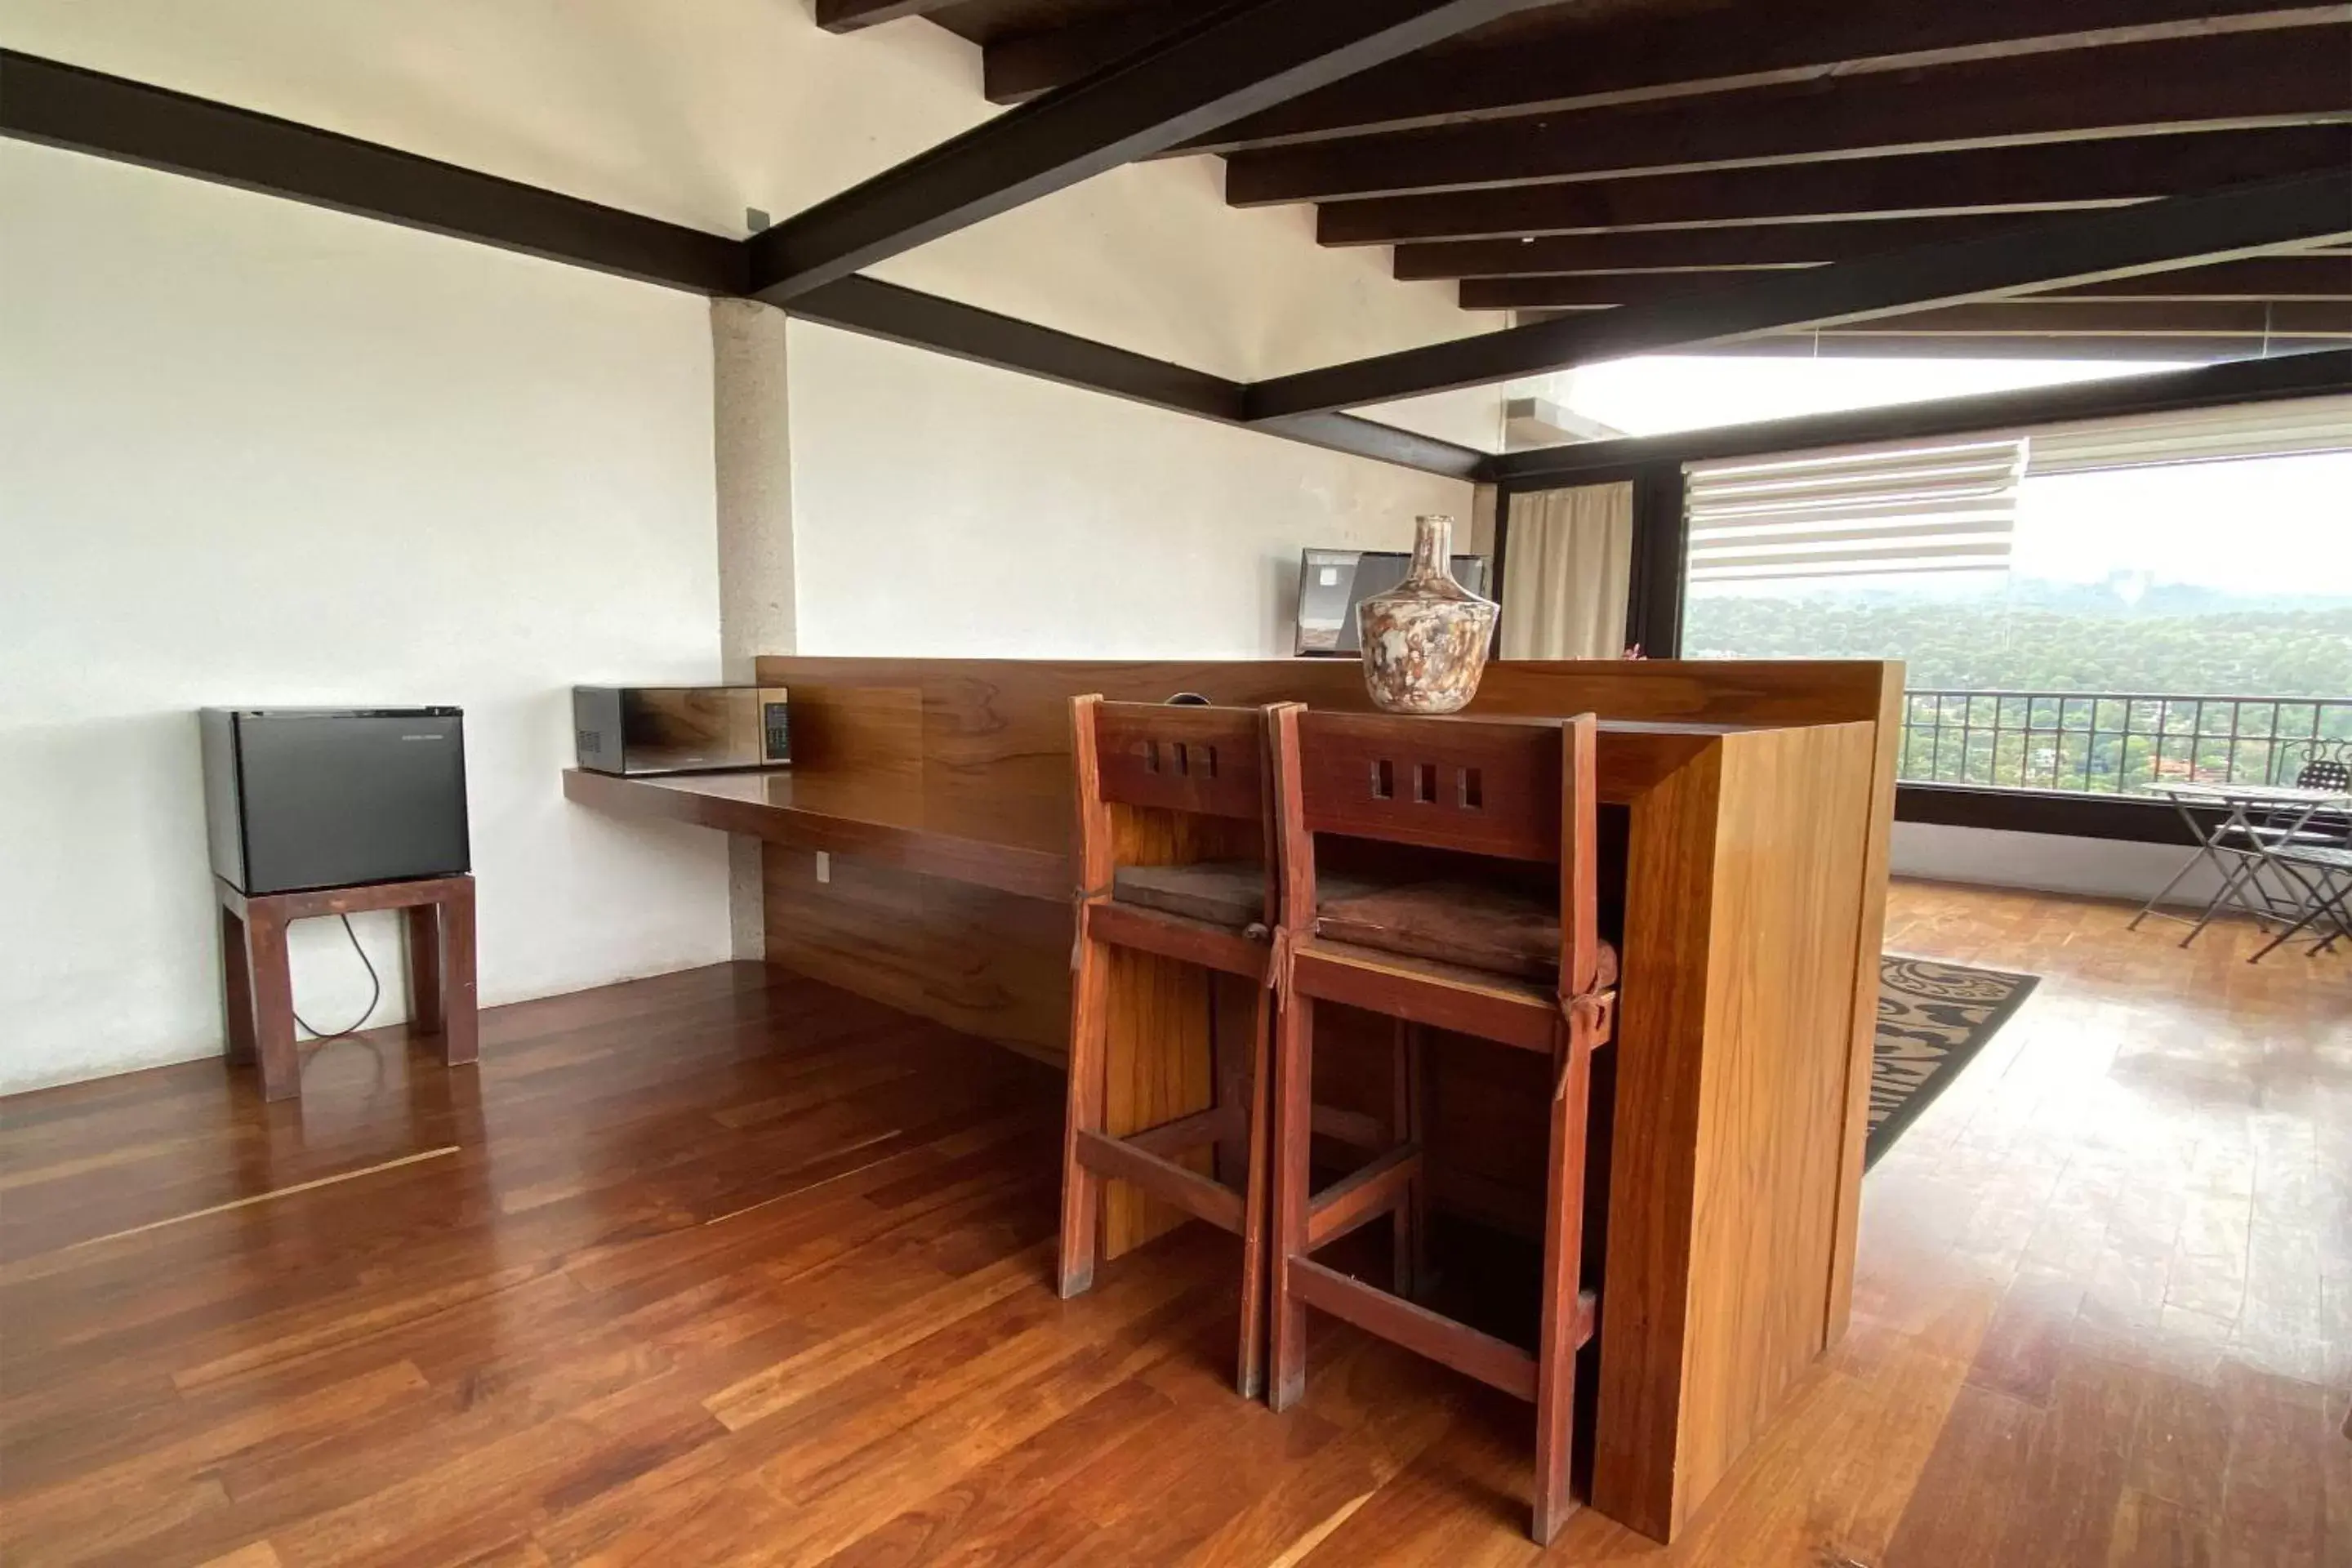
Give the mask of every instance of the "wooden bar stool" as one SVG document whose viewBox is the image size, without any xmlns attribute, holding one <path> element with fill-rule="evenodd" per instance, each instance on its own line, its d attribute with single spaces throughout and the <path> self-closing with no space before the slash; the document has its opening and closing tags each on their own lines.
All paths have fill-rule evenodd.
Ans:
<svg viewBox="0 0 2352 1568">
<path fill-rule="evenodd" d="M 1068 1298 L 1090 1288 L 1099 1251 L 1104 1178 L 1115 1178 L 1243 1238 L 1237 1387 L 1253 1396 L 1263 1387 L 1267 1153 L 1263 1134 L 1270 1074 L 1272 943 L 1278 884 L 1273 860 L 1265 713 L 1257 709 L 1123 703 L 1084 695 L 1072 700 L 1079 875 L 1060 1252 L 1060 1293 Z M 1213 1102 L 1207 1110 L 1118 1137 L 1105 1131 L 1114 947 L 1146 953 L 1248 980 L 1256 993 L 1246 1041 L 1213 1039 L 1225 1059 L 1213 1064 Z M 1228 1182 L 1212 1179 L 1183 1158 L 1214 1144 L 1227 1152 Z M 1234 1164 L 1241 1166 L 1241 1185 L 1229 1185 Z"/>
<path fill-rule="evenodd" d="M 233 1061 L 257 1060 L 266 1100 L 282 1100 L 300 1093 L 300 1052 L 296 1037 L 286 929 L 297 919 L 392 909 L 405 910 L 412 1030 L 441 1036 L 445 1063 L 452 1067 L 478 1060 L 474 879 L 468 874 L 416 880 L 248 896 L 221 878 L 213 879 L 221 919 L 223 975 L 229 1055 Z"/>
<path fill-rule="evenodd" d="M 1579 1289 L 1591 1054 L 1612 1033 L 1617 955 L 1597 932 L 1595 719 L 1523 723 L 1313 712 L 1291 703 L 1272 710 L 1286 976 L 1278 984 L 1273 1147 L 1272 1405 L 1284 1410 L 1302 1395 L 1305 1377 L 1304 1308 L 1312 1306 L 1536 1405 L 1537 1430 L 1533 1539 L 1549 1544 L 1574 1507 L 1569 1490 L 1575 1352 L 1593 1336 L 1597 1294 Z M 1402 1139 L 1364 1168 L 1321 1193 L 1312 1192 L 1309 1167 L 1314 1003 L 1346 1004 L 1424 1028 L 1470 1035 L 1549 1055 L 1553 1062 L 1538 1344 L 1535 1354 L 1314 1261 L 1311 1254 L 1419 1182 L 1423 1152 L 1416 1136 Z M 1463 871 L 1365 889 L 1318 885 L 1318 834 L 1461 854 Z M 1556 896 L 1528 892 L 1492 861 L 1538 863 L 1556 869 Z"/>
</svg>

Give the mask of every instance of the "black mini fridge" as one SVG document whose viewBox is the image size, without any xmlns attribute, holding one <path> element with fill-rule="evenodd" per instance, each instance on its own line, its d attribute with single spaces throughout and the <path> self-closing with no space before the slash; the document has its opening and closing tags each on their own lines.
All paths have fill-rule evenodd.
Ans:
<svg viewBox="0 0 2352 1568">
<path fill-rule="evenodd" d="M 204 709 L 198 713 L 211 862 L 215 873 L 248 896 L 455 875 L 470 870 L 461 710 L 454 707 L 359 709 Z"/>
</svg>

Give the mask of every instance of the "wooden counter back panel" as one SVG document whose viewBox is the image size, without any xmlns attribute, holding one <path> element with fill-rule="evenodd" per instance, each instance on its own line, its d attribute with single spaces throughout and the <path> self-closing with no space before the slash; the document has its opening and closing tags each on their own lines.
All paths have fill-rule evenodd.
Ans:
<svg viewBox="0 0 2352 1568">
<path fill-rule="evenodd" d="M 789 707 L 795 758 L 796 804 L 805 808 L 842 816 L 860 816 L 908 826 L 923 826 L 925 694 L 920 685 L 825 681 L 790 693 Z"/>
<path fill-rule="evenodd" d="M 1114 700 L 1158 702 L 1186 690 L 1231 705 L 1300 700 L 1319 710 L 1369 710 L 1360 669 L 1354 660 L 1293 659 L 1198 662 L 893 659 L 762 657 L 756 665 L 761 681 L 792 688 L 797 771 L 843 784 L 878 776 L 893 800 L 907 788 L 908 744 L 919 744 L 918 805 L 908 821 L 935 832 L 1066 852 L 1071 830 L 1067 699 L 1091 690 Z M 1879 720 L 1886 666 L 1872 662 L 1499 661 L 1490 666 L 1470 716 L 1554 717 L 1590 710 L 1607 719 L 1698 724 L 1813 724 Z M 1603 744 L 1602 798 L 1622 801 L 1662 776 L 1699 743 L 1688 735 L 1661 734 L 1651 748 Z M 803 731 L 803 705 L 814 703 L 823 716 Z"/>
<path fill-rule="evenodd" d="M 831 858 L 828 883 L 817 881 L 815 850 L 769 842 L 762 847 L 764 918 L 769 960 L 890 1006 L 1004 1046 L 1059 1068 L 1066 1056 L 1073 913 L 1067 901 L 1027 897 L 837 854 Z"/>
</svg>

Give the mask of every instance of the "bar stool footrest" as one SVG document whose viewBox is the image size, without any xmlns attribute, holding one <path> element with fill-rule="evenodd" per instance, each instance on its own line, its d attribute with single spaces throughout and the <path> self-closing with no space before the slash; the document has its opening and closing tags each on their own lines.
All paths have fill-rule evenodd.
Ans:
<svg viewBox="0 0 2352 1568">
<path fill-rule="evenodd" d="M 1302 1302 L 1530 1404 L 1538 1397 L 1538 1358 L 1512 1344 L 1307 1258 L 1294 1258 L 1289 1263 L 1291 1292 Z M 1591 1338 L 1597 1306 L 1593 1291 L 1579 1291 L 1574 1342 L 1580 1346 Z"/>
<path fill-rule="evenodd" d="M 1107 1177 L 1126 1181 L 1204 1221 L 1234 1234 L 1242 1234 L 1245 1226 L 1244 1195 L 1183 1165 L 1129 1142 L 1088 1130 L 1080 1130 L 1076 1136 L 1076 1157 L 1088 1169 Z"/>
<path fill-rule="evenodd" d="M 1412 1183 L 1421 1174 L 1424 1159 L 1419 1143 L 1399 1144 L 1311 1199 L 1307 1223 L 1307 1249 L 1317 1249 L 1393 1209 L 1405 1199 Z"/>
<path fill-rule="evenodd" d="M 1379 1151 L 1396 1141 L 1396 1134 L 1386 1121 L 1380 1118 L 1332 1105 L 1318 1103 L 1311 1107 L 1311 1131 L 1315 1136 L 1328 1138 L 1353 1148 Z"/>
<path fill-rule="evenodd" d="M 1120 1136 L 1118 1141 L 1147 1153 L 1168 1158 L 1198 1147 L 1248 1135 L 1248 1119 L 1245 1110 L 1238 1107 L 1213 1107 L 1145 1130 Z"/>
</svg>

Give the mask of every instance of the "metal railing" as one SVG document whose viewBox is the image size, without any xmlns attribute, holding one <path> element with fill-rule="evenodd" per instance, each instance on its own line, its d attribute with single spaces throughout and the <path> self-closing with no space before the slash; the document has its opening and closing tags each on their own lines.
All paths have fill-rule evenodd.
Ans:
<svg viewBox="0 0 2352 1568">
<path fill-rule="evenodd" d="M 1906 692 L 1906 731 L 1899 777 L 1913 782 L 2104 794 L 2131 794 L 2160 780 L 2241 784 L 2289 784 L 2310 760 L 2352 758 L 2352 697 L 2327 699 L 2274 697 L 1912 689 Z"/>
</svg>

